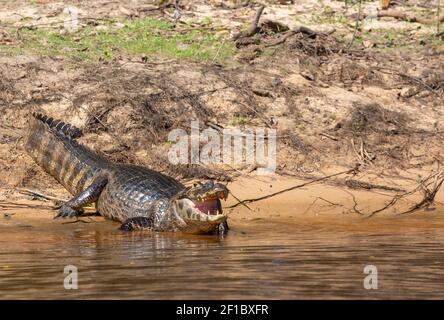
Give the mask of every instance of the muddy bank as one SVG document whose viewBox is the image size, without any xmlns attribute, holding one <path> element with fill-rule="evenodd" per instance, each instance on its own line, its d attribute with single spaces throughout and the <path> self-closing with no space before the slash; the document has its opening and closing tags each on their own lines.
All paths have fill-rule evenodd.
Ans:
<svg viewBox="0 0 444 320">
<path fill-rule="evenodd" d="M 343 179 L 333 179 L 328 183 L 319 183 L 305 186 L 266 199 L 239 204 L 239 200 L 256 199 L 296 186 L 306 183 L 308 181 L 287 177 L 260 177 L 240 177 L 227 184 L 232 194 L 223 204 L 224 212 L 228 214 L 230 225 L 238 231 L 252 223 L 257 222 L 283 223 L 297 228 L 301 224 L 322 224 L 329 221 L 335 226 L 353 226 L 364 229 L 375 224 L 386 224 L 387 228 L 400 231 L 405 227 L 415 227 L 415 221 L 421 220 L 423 225 L 427 225 L 426 221 L 430 221 L 430 226 L 436 226 L 434 220 L 442 215 L 444 208 L 442 192 L 436 196 L 436 202 L 425 210 L 409 213 L 404 212 L 421 201 L 422 197 L 420 193 L 402 199 L 394 206 L 380 212 L 369 218 L 371 213 L 385 207 L 396 195 L 402 193 L 382 189 L 362 190 L 352 189 L 343 184 Z M 82 221 L 69 220 L 53 220 L 56 213 L 54 201 L 44 200 L 36 196 L 26 195 L 15 190 L 5 191 L 6 200 L 0 204 L 1 209 L 0 226 L 16 226 L 25 228 L 32 225 L 57 230 L 66 227 L 70 229 L 72 224 L 79 228 L 95 228 L 95 224 L 104 225 L 108 228 L 117 230 L 119 223 L 107 220 L 100 216 L 92 215 L 94 208 L 86 209 L 87 216 L 81 218 Z M 67 193 L 59 188 L 45 190 L 46 194 L 55 195 L 61 199 L 70 197 Z M 410 183 L 401 180 L 393 181 L 401 189 L 411 187 Z"/>
<path fill-rule="evenodd" d="M 255 214 L 267 217 L 280 214 L 286 217 L 325 211 L 343 216 L 364 215 L 383 206 L 397 195 L 413 190 L 430 174 L 439 170 L 442 148 L 443 63 L 440 42 L 430 34 L 433 26 L 387 18 L 365 20 L 361 23 L 358 36 L 350 47 L 350 36 L 355 28 L 356 5 L 346 8 L 338 1 L 276 4 L 267 2 L 260 21 L 260 30 L 249 42 L 235 43 L 231 36 L 250 25 L 258 6 L 217 3 L 185 2 L 181 8 L 183 24 L 169 25 L 174 7 L 167 6 L 161 10 L 135 2 L 129 5 L 96 1 L 88 3 L 79 2 L 82 33 L 77 38 L 63 35 L 56 41 L 65 41 L 69 48 L 64 51 L 38 51 L 45 47 L 54 48 L 51 30 L 61 31 L 64 4 L 56 1 L 40 1 L 32 5 L 23 2 L 9 2 L 1 11 L 2 32 L 0 56 L 0 177 L 3 184 L 0 193 L 2 201 L 28 200 L 14 188 L 29 188 L 67 197 L 66 192 L 30 160 L 23 150 L 22 141 L 27 116 L 34 111 L 40 111 L 78 126 L 85 133 L 80 141 L 116 161 L 147 165 L 187 182 L 193 179 L 213 179 L 229 182 L 239 198 L 256 198 L 288 186 L 359 166 L 359 172 L 290 192 L 259 202 Z M 179 128 L 190 132 L 191 120 L 200 120 L 201 130 L 209 126 L 221 128 L 271 128 L 277 130 L 277 173 L 272 179 L 255 175 L 257 166 L 246 163 L 209 165 L 171 165 L 167 158 L 169 131 Z M 96 42 L 105 29 L 118 36 L 122 32 L 136 32 L 134 24 L 148 22 L 159 41 L 200 28 L 210 30 L 219 43 L 230 43 L 232 48 L 223 55 L 216 45 L 207 58 L 181 58 L 162 51 L 150 55 L 125 51 L 116 44 L 89 61 L 81 57 L 92 50 L 76 44 L 85 36 Z M 381 214 L 401 212 L 421 199 L 421 189 L 410 198 Z M 427 3 L 408 1 L 404 9 L 410 12 L 418 10 L 426 16 L 432 10 Z M 363 11 L 368 14 L 378 4 L 374 1 L 365 4 Z M 191 50 L 187 37 L 178 49 Z M 293 32 L 302 25 L 315 32 Z M 251 211 L 242 206 L 237 206 L 236 212 Z M 273 21 L 283 24 L 278 29 Z M 25 47 L 30 42 L 36 47 Z"/>
</svg>

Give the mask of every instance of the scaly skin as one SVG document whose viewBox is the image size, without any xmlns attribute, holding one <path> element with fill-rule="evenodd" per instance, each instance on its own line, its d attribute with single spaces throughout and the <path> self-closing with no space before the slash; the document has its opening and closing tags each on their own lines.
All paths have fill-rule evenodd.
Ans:
<svg viewBox="0 0 444 320">
<path fill-rule="evenodd" d="M 101 155 L 80 144 L 75 140 L 80 134 L 80 130 L 62 122 L 39 114 L 33 114 L 29 122 L 29 130 L 25 143 L 26 152 L 48 173 L 60 182 L 75 197 L 61 206 L 58 216 L 63 218 L 76 217 L 82 213 L 82 207 L 91 203 L 96 203 L 98 212 L 105 217 L 122 222 L 121 230 L 130 230 L 181 231 L 195 233 L 227 232 L 226 216 L 222 212 L 219 199 L 227 197 L 228 191 L 224 185 L 210 181 L 205 183 L 199 183 L 188 189 L 177 180 L 145 167 L 115 163 L 111 162 Z"/>
</svg>

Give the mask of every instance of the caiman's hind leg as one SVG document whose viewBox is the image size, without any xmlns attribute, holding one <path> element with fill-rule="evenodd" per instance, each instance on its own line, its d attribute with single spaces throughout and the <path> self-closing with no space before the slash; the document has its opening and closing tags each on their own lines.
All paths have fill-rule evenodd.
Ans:
<svg viewBox="0 0 444 320">
<path fill-rule="evenodd" d="M 82 208 L 87 205 L 96 202 L 98 199 L 100 194 L 108 181 L 107 177 L 97 177 L 93 182 L 87 189 L 80 193 L 70 200 L 62 205 L 59 210 L 55 218 L 70 218 L 79 216 L 82 212 Z"/>
<path fill-rule="evenodd" d="M 151 218 L 143 217 L 134 217 L 126 220 L 123 223 L 119 228 L 119 230 L 127 231 L 142 230 L 152 230 L 154 224 L 152 219 Z"/>
</svg>

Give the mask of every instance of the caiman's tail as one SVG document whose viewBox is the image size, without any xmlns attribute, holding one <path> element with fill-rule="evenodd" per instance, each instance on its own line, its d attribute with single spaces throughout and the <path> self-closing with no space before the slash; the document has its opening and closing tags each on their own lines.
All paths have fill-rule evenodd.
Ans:
<svg viewBox="0 0 444 320">
<path fill-rule="evenodd" d="M 79 144 L 75 139 L 81 136 L 81 130 L 62 121 L 53 119 L 41 114 L 34 113 L 30 116 L 28 132 L 25 142 L 25 149 L 35 162 L 60 182 L 70 193 L 75 194 L 82 190 L 91 183 L 95 176 L 107 160 L 95 152 L 86 147 Z"/>
</svg>

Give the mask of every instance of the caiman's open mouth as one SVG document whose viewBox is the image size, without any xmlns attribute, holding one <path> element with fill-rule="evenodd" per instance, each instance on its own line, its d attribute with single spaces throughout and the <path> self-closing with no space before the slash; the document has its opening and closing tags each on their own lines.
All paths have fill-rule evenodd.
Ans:
<svg viewBox="0 0 444 320">
<path fill-rule="evenodd" d="M 220 191 L 215 194 L 210 196 L 207 196 L 203 198 L 199 197 L 196 199 L 192 199 L 193 202 L 195 206 L 201 213 L 209 215 L 218 215 L 218 214 L 222 215 L 223 211 L 220 199 L 226 200 L 228 195 L 225 191 Z"/>
<path fill-rule="evenodd" d="M 209 231 L 213 229 L 218 225 L 226 220 L 227 216 L 223 212 L 221 203 L 221 199 L 225 200 L 228 196 L 228 189 L 222 187 L 215 190 L 200 192 L 199 194 L 184 198 L 177 199 L 175 203 L 177 213 L 187 225 L 187 229 L 198 231 Z"/>
<path fill-rule="evenodd" d="M 197 183 L 192 187 L 188 188 L 178 195 L 178 196 L 174 203 L 175 211 L 180 219 L 183 223 L 180 228 L 183 232 L 198 233 L 204 233 L 211 232 L 218 228 L 218 226 L 226 221 L 227 217 L 223 212 L 221 202 L 221 200 L 226 200 L 228 196 L 229 192 L 226 186 L 222 184 L 210 181 L 205 183 Z"/>
</svg>

